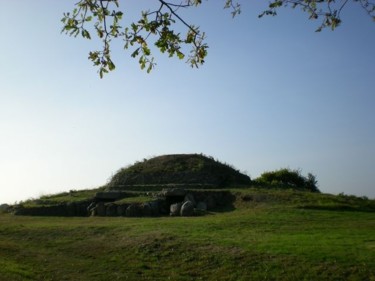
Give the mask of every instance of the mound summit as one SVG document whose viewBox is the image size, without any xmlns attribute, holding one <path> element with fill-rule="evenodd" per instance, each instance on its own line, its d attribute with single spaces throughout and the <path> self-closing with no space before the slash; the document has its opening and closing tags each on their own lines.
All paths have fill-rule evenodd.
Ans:
<svg viewBox="0 0 375 281">
<path fill-rule="evenodd" d="M 249 185 L 251 182 L 250 177 L 237 170 L 230 165 L 222 163 L 212 157 L 209 157 L 202 154 L 175 154 L 171 155 L 165 155 L 159 156 L 149 159 L 145 159 L 141 162 L 137 162 L 133 165 L 120 169 L 111 179 L 107 186 L 108 190 L 121 190 L 133 186 L 158 185 L 201 186 L 215 188 L 220 188 L 238 185 Z"/>
</svg>

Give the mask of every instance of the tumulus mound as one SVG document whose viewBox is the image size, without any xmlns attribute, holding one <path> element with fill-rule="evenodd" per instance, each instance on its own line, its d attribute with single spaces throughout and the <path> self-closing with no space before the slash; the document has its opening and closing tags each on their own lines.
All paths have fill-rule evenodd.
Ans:
<svg viewBox="0 0 375 281">
<path fill-rule="evenodd" d="M 152 186 L 173 185 L 193 187 L 216 188 L 220 188 L 233 186 L 248 185 L 251 183 L 250 177 L 241 173 L 230 165 L 221 163 L 213 158 L 200 154 L 176 154 L 172 155 L 165 155 L 152 158 L 141 162 L 137 162 L 133 165 L 119 170 L 111 179 L 107 186 L 107 190 L 125 190 L 135 186 Z"/>
</svg>

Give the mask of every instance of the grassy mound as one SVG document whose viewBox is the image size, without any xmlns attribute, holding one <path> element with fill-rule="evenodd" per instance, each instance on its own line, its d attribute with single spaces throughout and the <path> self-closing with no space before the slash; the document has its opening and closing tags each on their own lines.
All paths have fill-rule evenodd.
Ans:
<svg viewBox="0 0 375 281">
<path fill-rule="evenodd" d="M 237 185 L 249 185 L 251 181 L 250 177 L 241 173 L 228 164 L 224 164 L 210 157 L 199 154 L 177 154 L 173 155 L 166 155 L 155 157 L 151 159 L 138 162 L 131 166 L 119 170 L 112 178 L 108 184 L 108 189 L 116 190 L 127 189 L 132 186 L 155 185 L 167 185 L 169 184 L 176 185 L 214 187 L 225 187 Z"/>
</svg>

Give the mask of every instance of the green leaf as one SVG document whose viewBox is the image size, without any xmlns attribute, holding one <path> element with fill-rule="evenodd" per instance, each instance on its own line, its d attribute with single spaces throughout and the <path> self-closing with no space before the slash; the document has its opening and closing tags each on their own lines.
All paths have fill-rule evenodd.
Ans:
<svg viewBox="0 0 375 281">
<path fill-rule="evenodd" d="M 184 59 L 185 56 L 182 52 L 178 51 L 177 50 L 177 55 L 179 59 Z"/>
<path fill-rule="evenodd" d="M 112 71 L 115 69 L 115 64 L 111 61 L 113 60 L 108 60 L 108 68 L 111 72 Z"/>
<path fill-rule="evenodd" d="M 91 39 L 90 33 L 86 30 L 84 28 L 81 33 L 82 37 L 84 38 Z"/>
<path fill-rule="evenodd" d="M 135 57 L 139 55 L 139 52 L 140 48 L 137 48 L 131 55 L 131 57 L 135 58 Z"/>
<path fill-rule="evenodd" d="M 150 49 L 147 47 L 147 44 L 143 44 L 142 47 L 143 53 L 147 56 L 149 56 L 151 53 Z"/>
</svg>

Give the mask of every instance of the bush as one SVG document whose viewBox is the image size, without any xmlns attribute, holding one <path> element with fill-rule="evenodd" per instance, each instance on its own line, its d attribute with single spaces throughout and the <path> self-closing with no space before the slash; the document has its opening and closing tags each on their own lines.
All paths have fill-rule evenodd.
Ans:
<svg viewBox="0 0 375 281">
<path fill-rule="evenodd" d="M 300 170 L 292 170 L 284 168 L 285 169 L 280 169 L 275 171 L 265 172 L 259 177 L 254 181 L 255 183 L 263 186 L 267 186 L 285 188 L 291 188 L 295 189 L 308 190 L 314 192 L 320 192 L 317 187 L 317 183 L 316 176 L 310 173 L 309 172 L 307 177 L 302 176 Z"/>
</svg>

